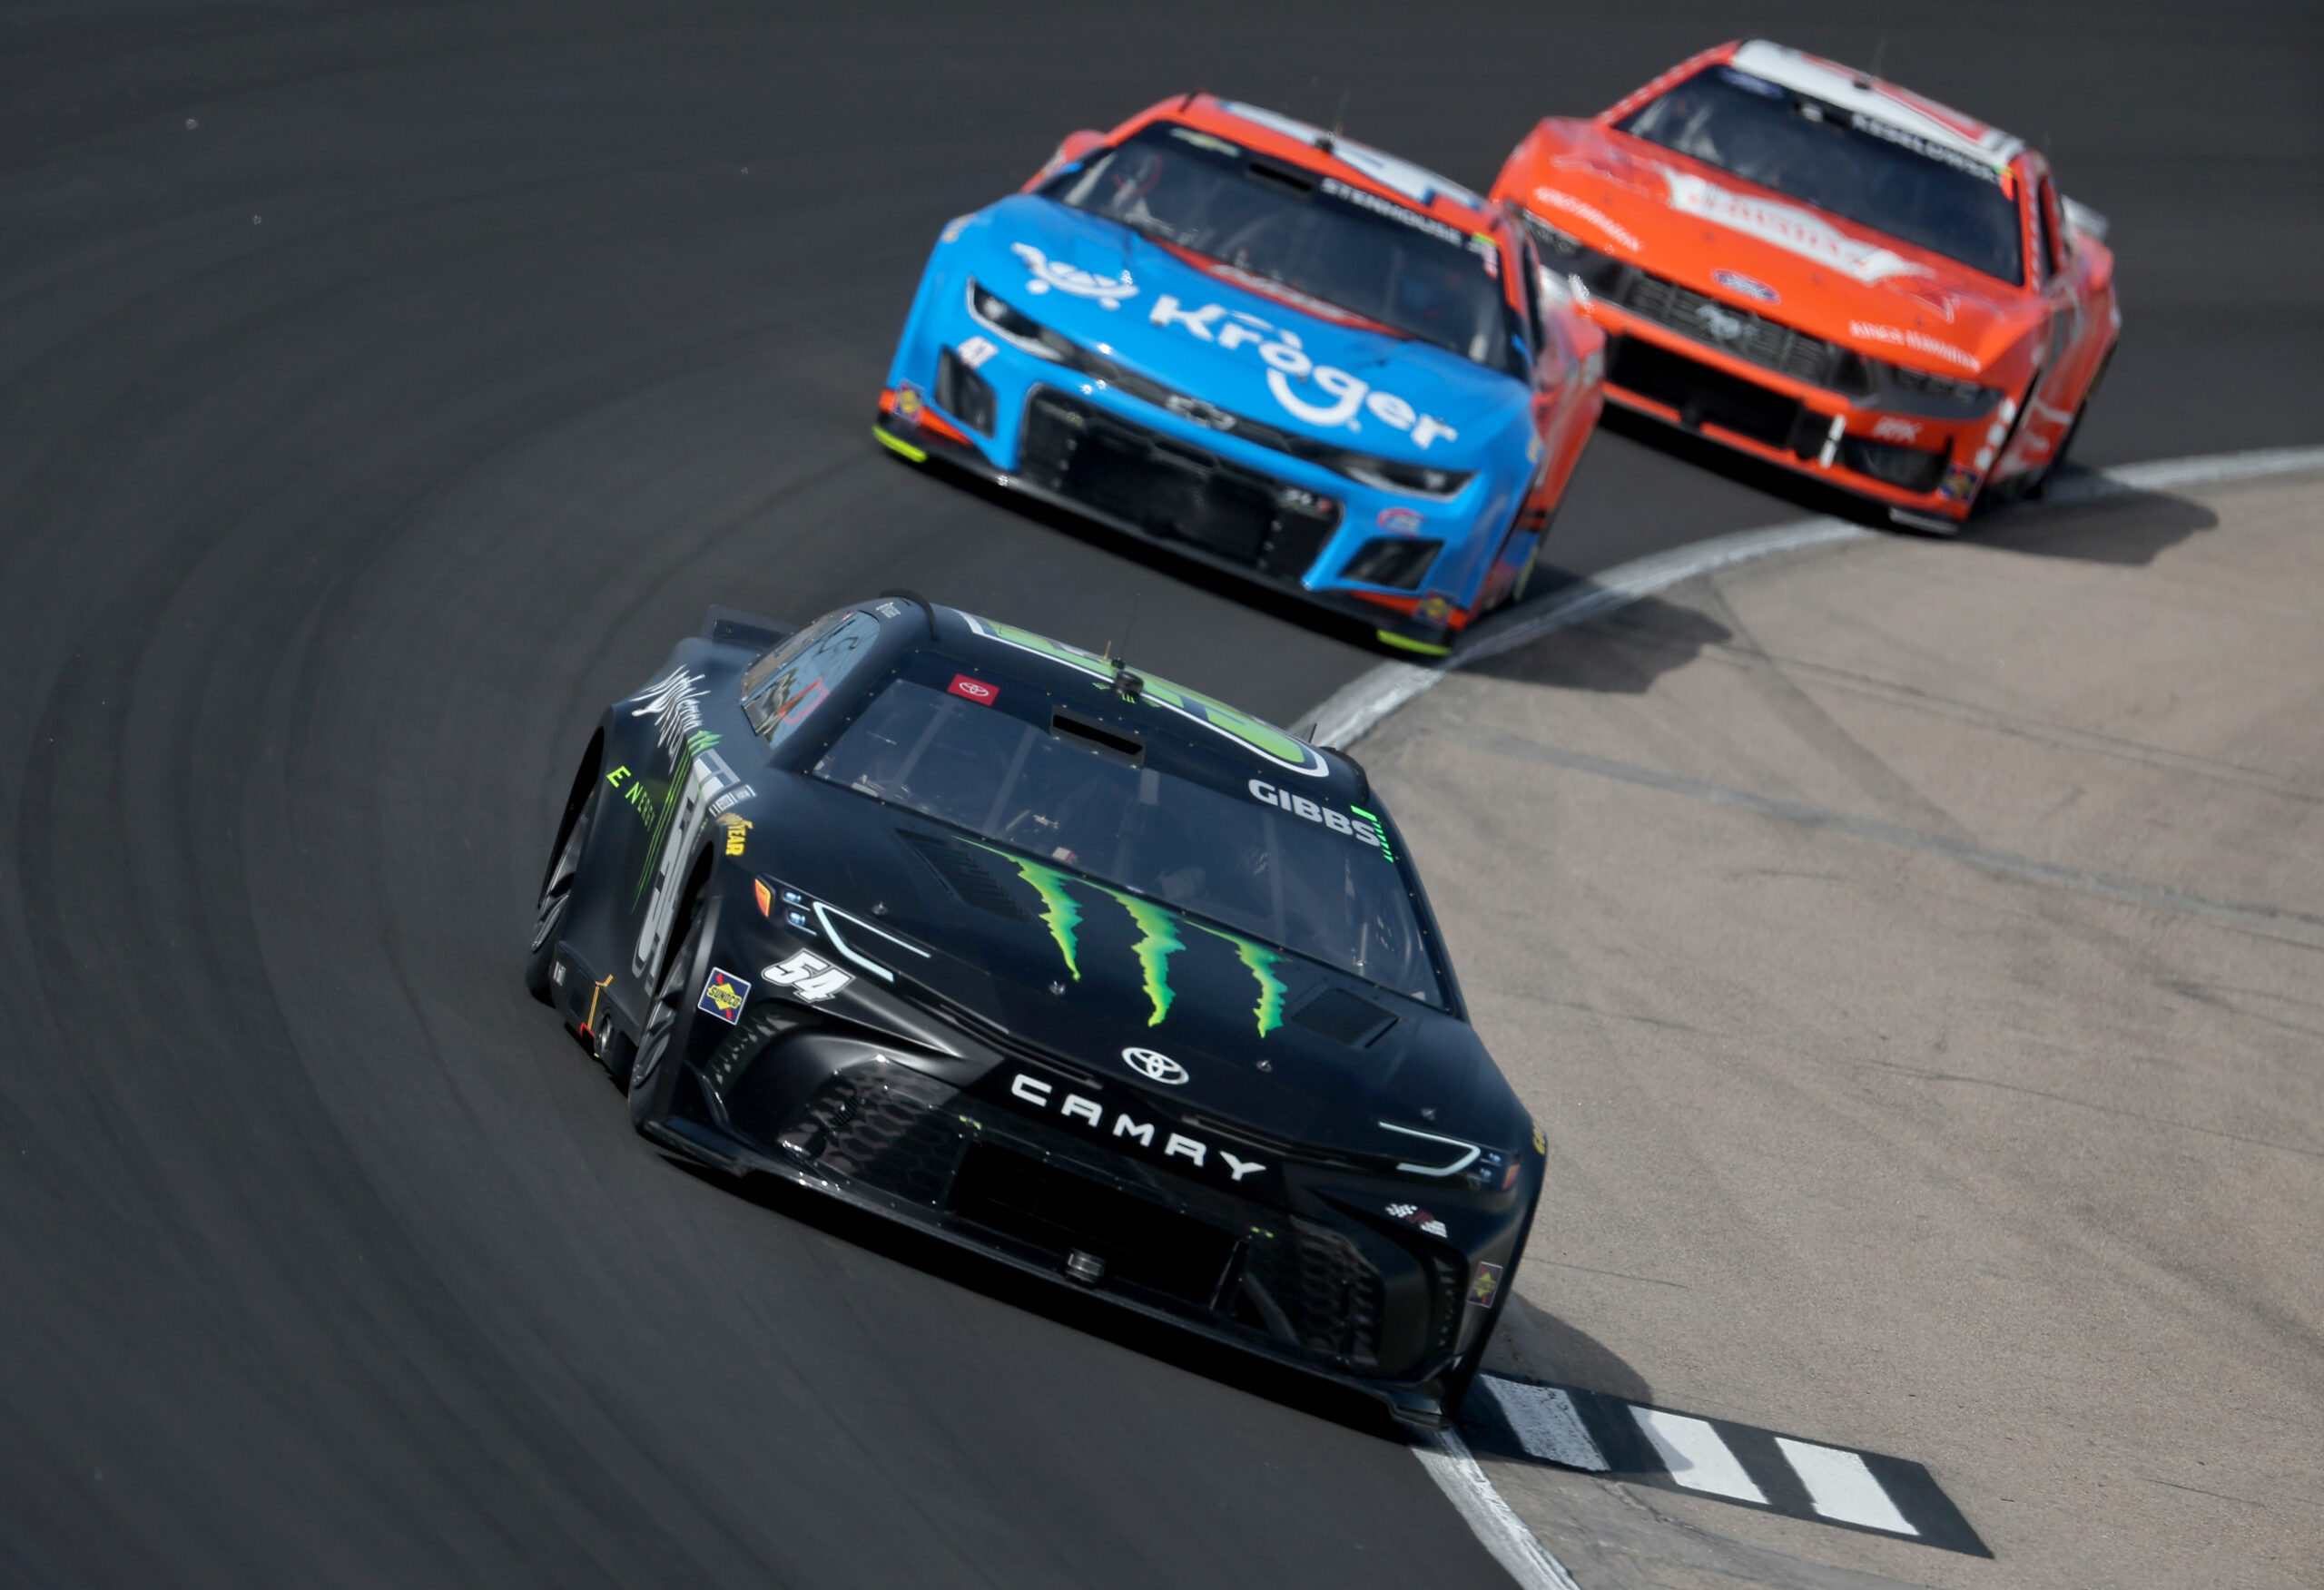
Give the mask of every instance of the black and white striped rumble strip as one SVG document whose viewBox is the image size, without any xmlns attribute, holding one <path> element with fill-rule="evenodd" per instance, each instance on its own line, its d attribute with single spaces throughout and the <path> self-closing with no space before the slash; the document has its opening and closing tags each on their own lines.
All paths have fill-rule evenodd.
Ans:
<svg viewBox="0 0 2324 1590">
<path fill-rule="evenodd" d="M 1845 1528 L 1908 1539 L 1946 1551 L 1990 1558 L 1993 1554 L 1922 1465 L 1901 1458 L 1827 1445 L 1748 1425 L 1652 1408 L 1600 1392 L 1482 1375 L 1462 1409 L 1462 1430 L 1472 1451 L 1487 1458 L 1548 1463 Z"/>
</svg>

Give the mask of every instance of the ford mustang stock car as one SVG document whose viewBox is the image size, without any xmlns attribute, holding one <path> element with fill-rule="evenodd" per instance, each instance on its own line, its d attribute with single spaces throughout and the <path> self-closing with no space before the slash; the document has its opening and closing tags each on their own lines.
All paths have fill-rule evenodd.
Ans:
<svg viewBox="0 0 2324 1590">
<path fill-rule="evenodd" d="M 1980 504 L 2037 491 L 2065 454 L 2121 327 L 2103 219 L 2059 194 L 2044 157 L 1999 131 L 1883 81 L 1773 44 L 1727 44 L 1689 60 L 1590 120 L 1547 118 L 1510 155 L 1492 193 L 1523 208 L 1568 297 L 1608 332 L 1609 400 L 1869 499 L 1896 524 L 1950 532 Z"/>
<path fill-rule="evenodd" d="M 634 1123 L 675 1153 L 732 1173 L 777 1176 L 1134 1310 L 1370 1394 L 1407 1424 L 1436 1426 L 1457 1406 L 1505 1300 L 1541 1186 L 1545 1143 L 1473 1031 L 1411 859 L 1359 766 L 1208 698 L 1042 636 L 898 594 L 841 610 L 799 630 L 718 609 L 638 693 L 606 711 L 577 769 L 545 876 L 526 979 L 625 1087 Z"/>
<path fill-rule="evenodd" d="M 934 457 L 1180 553 L 1358 617 L 1391 646 L 1440 654 L 1475 615 L 1521 594 L 1544 534 L 1601 408 L 1602 336 L 1584 319 L 1542 299 L 1535 247 L 1510 212 L 1427 171 L 1265 109 L 1191 93 L 1149 108 L 1108 133 L 1074 132 L 1021 191 L 942 228 L 879 398 L 874 436 L 913 463 Z"/>
</svg>

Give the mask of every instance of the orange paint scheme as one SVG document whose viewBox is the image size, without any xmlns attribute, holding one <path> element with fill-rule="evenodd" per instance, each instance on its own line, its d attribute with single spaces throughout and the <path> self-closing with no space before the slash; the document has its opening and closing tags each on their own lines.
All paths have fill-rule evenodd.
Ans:
<svg viewBox="0 0 2324 1590">
<path fill-rule="evenodd" d="M 1492 196 L 1521 208 L 1572 302 L 1609 334 L 1607 399 L 1886 505 L 1896 521 L 1936 529 L 1962 521 L 1977 504 L 2036 490 L 2063 453 L 2121 328 L 2102 219 L 2060 197 L 2043 155 L 1984 124 L 1847 68 L 1762 43 L 1724 44 L 1683 63 L 1593 119 L 1546 118 L 1508 157 Z M 1700 73 L 1721 72 L 1809 122 L 1836 121 L 1991 182 L 2015 207 L 2020 280 L 2014 283 L 1697 159 L 1618 125 Z"/>
</svg>

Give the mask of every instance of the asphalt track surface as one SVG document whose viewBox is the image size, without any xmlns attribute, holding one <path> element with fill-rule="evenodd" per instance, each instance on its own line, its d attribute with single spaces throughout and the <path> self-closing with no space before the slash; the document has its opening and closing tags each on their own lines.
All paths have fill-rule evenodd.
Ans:
<svg viewBox="0 0 2324 1590">
<path fill-rule="evenodd" d="M 1199 84 L 1324 120 L 1481 185 L 1537 114 L 1592 110 L 1696 46 L 1754 32 L 1870 64 L 2047 143 L 2068 190 L 2114 219 L 2128 339 L 2078 447 L 2093 465 L 2324 437 L 2320 42 L 2313 8 L 1916 6 L 1454 7 L 813 11 L 676 5 L 144 5 L 74 2 L 0 12 L 0 1582 L 32 1585 L 344 1584 L 1286 1585 L 1489 1581 L 1497 1571 L 1411 1458 L 1346 1408 L 783 1196 L 754 1202 L 673 1168 L 630 1134 L 615 1097 L 519 986 L 517 964 L 547 837 L 588 722 L 716 602 L 796 619 L 891 584 L 1129 654 L 1158 672 L 1293 721 L 1373 658 L 1225 587 L 910 471 L 869 444 L 870 403 L 925 249 L 942 221 L 1012 187 L 1064 132 Z M 1602 434 L 1582 468 L 1551 552 L 1573 574 L 1803 507 L 1627 434 Z"/>
</svg>

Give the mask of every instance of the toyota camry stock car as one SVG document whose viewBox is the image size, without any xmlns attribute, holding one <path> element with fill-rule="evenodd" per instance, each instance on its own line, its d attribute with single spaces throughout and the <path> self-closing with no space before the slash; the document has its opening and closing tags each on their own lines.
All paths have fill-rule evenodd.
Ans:
<svg viewBox="0 0 2324 1590">
<path fill-rule="evenodd" d="M 1508 212 L 1440 176 L 1281 114 L 1194 93 L 1150 108 L 1108 133 L 1074 132 L 1023 191 L 942 228 L 879 398 L 875 436 L 914 463 L 934 456 L 1133 535 L 1361 618 L 1388 644 L 1437 653 L 1475 616 L 1521 594 L 1549 523 L 1600 410 L 1601 335 L 1585 319 L 1542 302 L 1534 246 Z"/>
<path fill-rule="evenodd" d="M 606 711 L 576 774 L 543 886 L 527 979 L 625 1086 L 634 1122 L 668 1149 L 730 1173 L 775 1175 L 1375 1397 L 1407 1423 L 1436 1424 L 1457 1405 L 1506 1295 L 1541 1185 L 1544 1141 L 1478 1040 L 1409 856 L 1361 768 L 1220 702 L 1042 636 L 899 594 L 836 612 L 799 631 L 719 610 L 642 691 Z"/>
<path fill-rule="evenodd" d="M 2044 158 L 2015 138 L 1887 83 L 1776 44 L 1727 44 L 1684 63 L 1591 120 L 1546 119 L 1511 154 L 1492 191 L 1523 209 L 1569 298 L 1608 332 L 1609 400 L 1869 499 L 1901 525 L 1950 531 L 1979 504 L 2035 491 L 2063 457 L 2118 338 L 2120 320 L 2103 219 L 2060 195 Z"/>
</svg>

